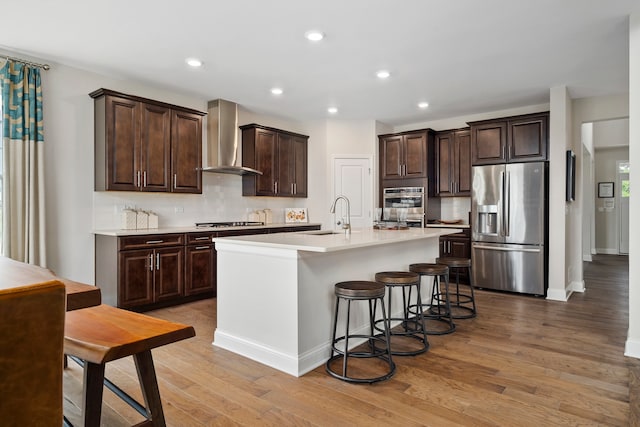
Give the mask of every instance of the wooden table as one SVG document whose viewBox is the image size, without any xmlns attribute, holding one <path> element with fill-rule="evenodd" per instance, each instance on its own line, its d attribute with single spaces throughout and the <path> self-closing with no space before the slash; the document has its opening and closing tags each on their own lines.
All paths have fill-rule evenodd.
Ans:
<svg viewBox="0 0 640 427">
<path fill-rule="evenodd" d="M 67 311 L 69 311 L 101 304 L 101 293 L 98 287 L 73 281 L 59 277 L 49 270 L 45 268 L 20 262 L 6 257 L 0 256 L 0 290 L 13 288 L 55 280 L 58 280 L 65 285 L 67 300 Z"/>
</svg>

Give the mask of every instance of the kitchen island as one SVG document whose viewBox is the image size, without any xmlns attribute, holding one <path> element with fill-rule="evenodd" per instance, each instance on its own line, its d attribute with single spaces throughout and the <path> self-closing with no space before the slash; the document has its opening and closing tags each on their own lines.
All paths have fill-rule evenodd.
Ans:
<svg viewBox="0 0 640 427">
<path fill-rule="evenodd" d="M 407 230 L 380 230 L 366 229 L 354 230 L 347 236 L 342 232 L 318 231 L 230 237 L 214 239 L 218 257 L 217 325 L 213 344 L 293 375 L 300 376 L 324 363 L 329 358 L 332 322 L 335 303 L 334 284 L 341 281 L 354 280 L 374 280 L 375 272 L 408 269 L 410 263 L 433 262 L 439 253 L 438 236 L 456 233 L 458 229 L 430 229 L 412 228 Z M 355 333 L 368 327 L 368 313 L 359 303 L 352 310 L 352 325 L 357 325 Z M 394 305 L 391 309 L 393 314 L 399 313 L 402 307 Z"/>
</svg>

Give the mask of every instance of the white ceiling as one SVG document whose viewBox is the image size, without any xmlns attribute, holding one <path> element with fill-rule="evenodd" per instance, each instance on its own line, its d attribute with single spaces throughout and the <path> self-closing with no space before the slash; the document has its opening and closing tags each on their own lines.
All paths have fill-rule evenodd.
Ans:
<svg viewBox="0 0 640 427">
<path fill-rule="evenodd" d="M 0 49 L 115 76 L 133 79 L 208 99 L 224 98 L 236 102 L 251 110 L 303 121 L 328 118 L 327 106 L 339 107 L 338 119 L 375 119 L 393 126 L 549 102 L 549 88 L 565 84 L 573 98 L 628 92 L 628 14 L 639 9 L 639 0 L 385 0 L 326 0 L 313 2 L 303 0 L 174 0 L 32 0 L 7 2 L 1 7 Z M 318 28 L 327 35 L 321 43 L 311 43 L 304 38 L 305 31 Z M 205 63 L 201 69 L 190 69 L 185 63 L 186 57 L 198 57 Z M 379 82 L 374 73 L 383 68 L 392 72 L 389 80 Z M 277 97 L 269 92 L 275 85 L 283 88 L 284 94 Z M 419 110 L 415 104 L 424 100 L 430 103 L 428 110 Z"/>
</svg>

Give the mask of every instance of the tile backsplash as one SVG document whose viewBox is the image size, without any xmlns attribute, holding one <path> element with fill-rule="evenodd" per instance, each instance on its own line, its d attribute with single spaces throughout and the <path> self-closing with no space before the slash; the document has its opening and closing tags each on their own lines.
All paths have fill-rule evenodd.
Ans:
<svg viewBox="0 0 640 427">
<path fill-rule="evenodd" d="M 158 215 L 159 227 L 172 227 L 191 226 L 196 222 L 219 221 L 239 221 L 248 220 L 248 214 L 254 210 L 268 208 L 272 210 L 274 222 L 283 223 L 285 207 L 305 207 L 305 199 L 290 199 L 263 197 L 242 197 L 242 180 L 240 176 L 204 173 L 203 178 L 203 194 L 195 194 L 150 193 L 138 192 L 93 192 L 94 229 L 98 230 L 119 229 L 121 225 L 121 211 L 126 208 L 132 208 L 152 211 Z"/>
</svg>

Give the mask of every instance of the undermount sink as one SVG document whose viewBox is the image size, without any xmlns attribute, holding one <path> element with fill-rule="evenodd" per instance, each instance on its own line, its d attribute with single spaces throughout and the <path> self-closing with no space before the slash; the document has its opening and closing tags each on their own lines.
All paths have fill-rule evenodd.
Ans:
<svg viewBox="0 0 640 427">
<path fill-rule="evenodd" d="M 314 235 L 326 235 L 337 234 L 341 234 L 344 232 L 338 232 L 331 230 L 313 230 L 315 231 L 310 231 L 301 233 L 301 234 Z"/>
</svg>

